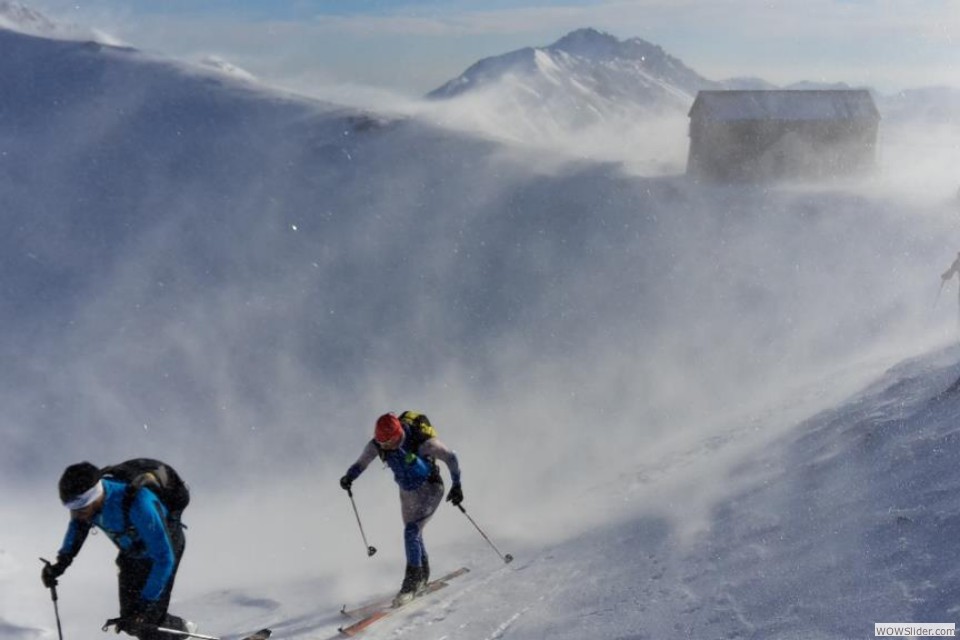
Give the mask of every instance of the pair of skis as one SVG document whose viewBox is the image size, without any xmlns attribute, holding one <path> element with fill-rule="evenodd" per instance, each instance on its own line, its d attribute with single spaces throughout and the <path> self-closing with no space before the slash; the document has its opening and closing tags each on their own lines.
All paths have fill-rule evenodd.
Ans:
<svg viewBox="0 0 960 640">
<path fill-rule="evenodd" d="M 380 600 L 352 609 L 347 609 L 345 605 L 341 610 L 341 614 L 353 620 L 352 623 L 342 626 L 338 630 L 342 636 L 353 637 L 377 622 L 389 616 L 393 613 L 421 602 L 423 597 L 446 587 L 450 580 L 467 573 L 470 569 L 462 567 L 428 583 L 411 601 L 394 606 L 393 597 Z"/>
</svg>

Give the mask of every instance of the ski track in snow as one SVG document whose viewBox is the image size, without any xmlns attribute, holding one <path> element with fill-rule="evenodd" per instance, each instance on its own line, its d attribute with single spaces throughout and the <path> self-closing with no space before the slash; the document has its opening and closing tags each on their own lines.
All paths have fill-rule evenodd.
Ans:
<svg viewBox="0 0 960 640">
<path fill-rule="evenodd" d="M 466 583 L 458 589 L 457 581 L 452 581 L 439 598 L 428 597 L 417 610 L 407 613 L 402 612 L 394 616 L 400 619 L 400 623 L 394 623 L 395 628 L 389 632 L 389 637 L 423 637 L 430 627 L 444 621 L 452 614 L 456 613 L 463 605 L 468 606 L 477 594 L 489 593 L 497 580 L 501 579 L 508 568 L 503 568 Z M 527 610 L 529 606 L 513 614 L 504 622 L 499 625 L 492 635 L 487 636 L 488 640 L 501 637 L 507 628 Z M 440 638 L 447 637 L 443 634 Z"/>
</svg>

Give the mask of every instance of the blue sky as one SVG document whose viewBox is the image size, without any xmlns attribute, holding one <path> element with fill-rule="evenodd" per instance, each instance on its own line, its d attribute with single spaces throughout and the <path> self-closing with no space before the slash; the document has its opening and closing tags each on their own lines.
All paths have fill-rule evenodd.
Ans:
<svg viewBox="0 0 960 640">
<path fill-rule="evenodd" d="M 476 60 L 523 47 L 548 45 L 573 29 L 590 26 L 622 38 L 639 37 L 659 45 L 709 79 L 754 75 L 782 85 L 803 80 L 840 81 L 885 91 L 937 84 L 960 85 L 960 2 L 953 0 L 595 0 L 538 1 L 534 0 L 290 0 L 39 0 L 25 3 L 54 17 L 98 28 L 134 46 L 188 60 L 214 54 L 267 80 L 293 86 L 359 85 L 389 89 L 412 97 L 426 92 L 453 78 Z"/>
</svg>

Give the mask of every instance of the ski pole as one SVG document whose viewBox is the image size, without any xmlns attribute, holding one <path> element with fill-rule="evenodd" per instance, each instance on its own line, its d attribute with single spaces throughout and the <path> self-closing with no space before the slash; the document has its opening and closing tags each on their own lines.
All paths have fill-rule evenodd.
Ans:
<svg viewBox="0 0 960 640">
<path fill-rule="evenodd" d="M 63 640 L 63 637 L 58 607 L 58 597 L 56 589 L 57 582 L 54 580 L 53 584 L 49 588 L 51 592 L 51 596 L 53 603 L 57 625 L 58 635 L 60 640 Z M 52 563 L 43 558 L 39 560 L 47 566 L 51 566 Z"/>
<path fill-rule="evenodd" d="M 377 552 L 376 548 L 368 544 L 362 525 L 355 501 L 352 494 L 352 489 L 347 488 L 347 492 L 354 510 L 363 541 L 363 542 L 367 549 L 367 553 L 368 557 L 372 557 Z"/>
<path fill-rule="evenodd" d="M 462 505 L 456 505 L 459 509 L 473 525 L 504 562 L 508 564 L 513 561 L 513 556 L 509 553 L 505 555 L 501 553 L 490 539 L 468 513 Z"/>
<path fill-rule="evenodd" d="M 160 627 L 156 627 L 156 631 L 182 637 L 186 637 L 197 638 L 203 640 L 223 640 L 216 636 L 207 635 L 183 631 Z"/>
<path fill-rule="evenodd" d="M 941 284 L 938 290 L 937 296 L 935 300 L 934 309 L 936 309 L 938 303 L 945 285 L 946 281 L 947 280 L 941 279 Z"/>
<path fill-rule="evenodd" d="M 220 637 L 201 634 L 160 627 L 155 627 L 156 631 L 178 636 L 182 637 L 195 638 L 202 640 L 226 640 Z M 271 634 L 271 630 L 267 629 L 263 629 L 253 634 L 245 637 L 241 640 L 266 640 L 270 638 Z"/>
</svg>

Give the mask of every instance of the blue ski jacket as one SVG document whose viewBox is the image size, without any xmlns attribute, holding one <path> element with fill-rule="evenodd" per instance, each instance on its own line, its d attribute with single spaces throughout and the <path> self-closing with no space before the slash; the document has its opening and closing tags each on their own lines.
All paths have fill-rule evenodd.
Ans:
<svg viewBox="0 0 960 640">
<path fill-rule="evenodd" d="M 374 440 L 369 440 L 357 461 L 348 468 L 346 475 L 351 481 L 359 477 L 371 462 L 378 457 L 390 468 L 399 487 L 406 491 L 416 490 L 431 478 L 441 483 L 439 471 L 434 460 L 440 459 L 447 465 L 453 485 L 460 484 L 461 476 L 457 455 L 436 437 L 432 429 L 422 434 L 413 432 L 409 424 L 403 424 L 404 437 L 399 448 L 392 450 L 381 449 Z"/>
<path fill-rule="evenodd" d="M 151 602 L 159 600 L 169 582 L 174 578 L 175 553 L 167 531 L 168 510 L 152 491 L 145 487 L 138 490 L 129 510 L 129 521 L 124 517 L 123 504 L 127 484 L 104 478 L 102 482 L 105 494 L 103 508 L 88 522 L 72 519 L 67 529 L 59 554 L 73 559 L 82 547 L 91 527 L 95 526 L 104 532 L 118 548 L 121 556 L 148 559 L 152 562 L 150 573 L 141 593 L 141 599 Z"/>
</svg>

